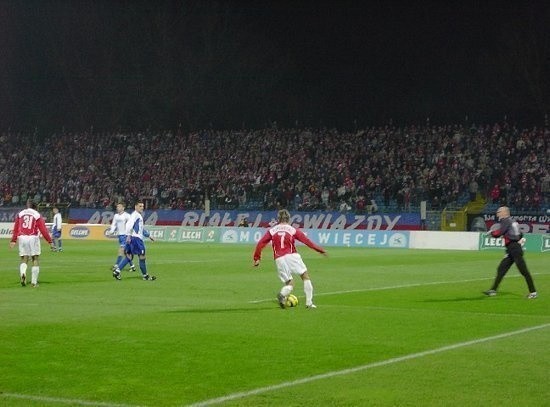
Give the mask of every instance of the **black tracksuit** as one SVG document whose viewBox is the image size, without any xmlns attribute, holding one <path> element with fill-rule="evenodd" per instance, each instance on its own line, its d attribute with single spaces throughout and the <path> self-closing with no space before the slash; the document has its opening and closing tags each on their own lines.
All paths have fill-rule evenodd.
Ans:
<svg viewBox="0 0 550 407">
<path fill-rule="evenodd" d="M 506 249 L 506 255 L 500 263 L 497 269 L 497 274 L 495 280 L 491 289 L 496 291 L 500 283 L 514 262 L 519 270 L 524 277 L 529 289 L 529 293 L 536 292 L 532 277 L 528 269 L 523 256 L 523 249 L 519 241 L 524 236 L 519 229 L 519 224 L 510 217 L 500 219 L 499 228 L 491 231 L 491 235 L 496 238 L 503 236 Z"/>
</svg>

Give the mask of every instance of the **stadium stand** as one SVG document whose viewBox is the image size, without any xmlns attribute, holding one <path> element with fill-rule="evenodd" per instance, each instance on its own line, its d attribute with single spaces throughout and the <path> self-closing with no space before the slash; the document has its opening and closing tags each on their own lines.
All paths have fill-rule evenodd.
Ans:
<svg viewBox="0 0 550 407">
<path fill-rule="evenodd" d="M 506 204 L 518 211 L 543 211 L 549 208 L 550 174 L 549 170 L 550 130 L 536 127 L 521 129 L 505 122 L 491 125 L 397 126 L 373 127 L 353 132 L 343 132 L 332 129 L 292 129 L 226 130 L 115 132 L 110 133 L 66 132 L 45 135 L 4 132 L 0 138 L 0 206 L 18 206 L 29 197 L 39 202 L 66 203 L 73 207 L 111 208 L 119 200 L 131 202 L 138 198 L 145 199 L 147 208 L 202 209 L 207 195 L 213 209 L 272 209 L 283 206 L 293 210 L 338 210 L 359 212 L 403 212 L 418 211 L 420 201 L 426 200 L 430 210 L 462 207 L 473 199 L 487 205 L 486 210 L 492 212 L 497 205 Z M 472 181 L 478 184 L 472 198 Z"/>
</svg>

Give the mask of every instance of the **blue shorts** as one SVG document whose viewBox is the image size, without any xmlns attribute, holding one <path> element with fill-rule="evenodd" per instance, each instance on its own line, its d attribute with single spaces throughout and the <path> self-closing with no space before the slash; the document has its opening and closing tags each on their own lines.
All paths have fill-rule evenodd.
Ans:
<svg viewBox="0 0 550 407">
<path fill-rule="evenodd" d="M 61 230 L 56 230 L 58 229 L 54 228 L 52 230 L 52 237 L 55 239 L 57 239 L 61 237 Z"/>
<path fill-rule="evenodd" d="M 126 245 L 126 235 L 119 235 L 118 238 L 119 243 L 120 247 L 125 247 Z"/>
<path fill-rule="evenodd" d="M 144 241 L 136 237 L 132 237 L 130 243 L 125 246 L 125 252 L 134 255 L 139 255 L 144 256 L 145 254 L 145 246 Z"/>
</svg>

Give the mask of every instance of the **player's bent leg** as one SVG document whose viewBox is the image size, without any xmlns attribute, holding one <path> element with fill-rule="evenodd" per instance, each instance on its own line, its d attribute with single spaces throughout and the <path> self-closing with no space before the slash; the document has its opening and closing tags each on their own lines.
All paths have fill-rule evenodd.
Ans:
<svg viewBox="0 0 550 407">
<path fill-rule="evenodd" d="M 498 288 L 502 280 L 510 268 L 513 263 L 513 261 L 510 256 L 506 256 L 500 263 L 497 269 L 497 273 L 492 287 L 490 291 L 496 291 Z"/>
<path fill-rule="evenodd" d="M 285 298 L 293 291 L 294 287 L 292 282 L 289 284 L 287 284 L 282 287 L 280 292 Z"/>
<path fill-rule="evenodd" d="M 139 255 L 139 265 L 142 275 L 142 279 L 145 281 L 152 281 L 156 280 L 156 276 L 148 274 L 147 269 L 146 260 L 146 256 L 144 255 Z"/>
<path fill-rule="evenodd" d="M 286 301 L 288 297 L 293 290 L 294 286 L 293 280 L 286 280 L 285 284 L 277 295 L 277 301 L 280 307 L 284 309 L 285 307 L 286 309 Z"/>
<path fill-rule="evenodd" d="M 118 268 L 119 270 L 123 270 L 125 266 L 129 263 L 129 261 L 127 257 L 126 257 L 118 264 Z"/>
</svg>

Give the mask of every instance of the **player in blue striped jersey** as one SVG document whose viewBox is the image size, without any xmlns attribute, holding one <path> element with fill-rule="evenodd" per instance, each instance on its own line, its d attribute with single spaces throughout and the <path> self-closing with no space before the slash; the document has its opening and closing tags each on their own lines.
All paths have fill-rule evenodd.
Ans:
<svg viewBox="0 0 550 407">
<path fill-rule="evenodd" d="M 125 211 L 125 203 L 118 203 L 116 206 L 116 212 L 113 218 L 110 229 L 108 230 L 108 234 L 111 235 L 117 234 L 118 238 L 118 243 L 119 247 L 116 262 L 112 267 L 112 271 L 119 269 L 119 265 L 125 256 L 126 234 L 126 224 L 130 218 L 130 214 Z M 135 267 L 132 261 L 129 261 L 130 267 L 130 271 L 136 271 Z"/>
<path fill-rule="evenodd" d="M 126 249 L 125 247 L 126 257 L 119 263 L 119 267 L 113 271 L 113 277 L 118 280 L 121 280 L 120 272 L 135 254 L 139 259 L 139 265 L 142 275 L 143 280 L 155 280 L 156 276 L 150 276 L 147 271 L 146 258 L 146 251 L 144 242 L 144 238 L 150 234 L 144 230 L 144 222 L 142 214 L 144 210 L 144 202 L 138 201 L 135 205 L 135 209 L 126 224 Z M 150 237 L 151 240 L 154 240 Z"/>
<path fill-rule="evenodd" d="M 54 245 L 51 250 L 59 252 L 63 251 L 62 244 L 62 218 L 61 214 L 55 205 L 52 209 L 53 215 L 54 213 L 53 219 L 53 223 L 51 231 L 51 235 L 54 243 Z"/>
</svg>

